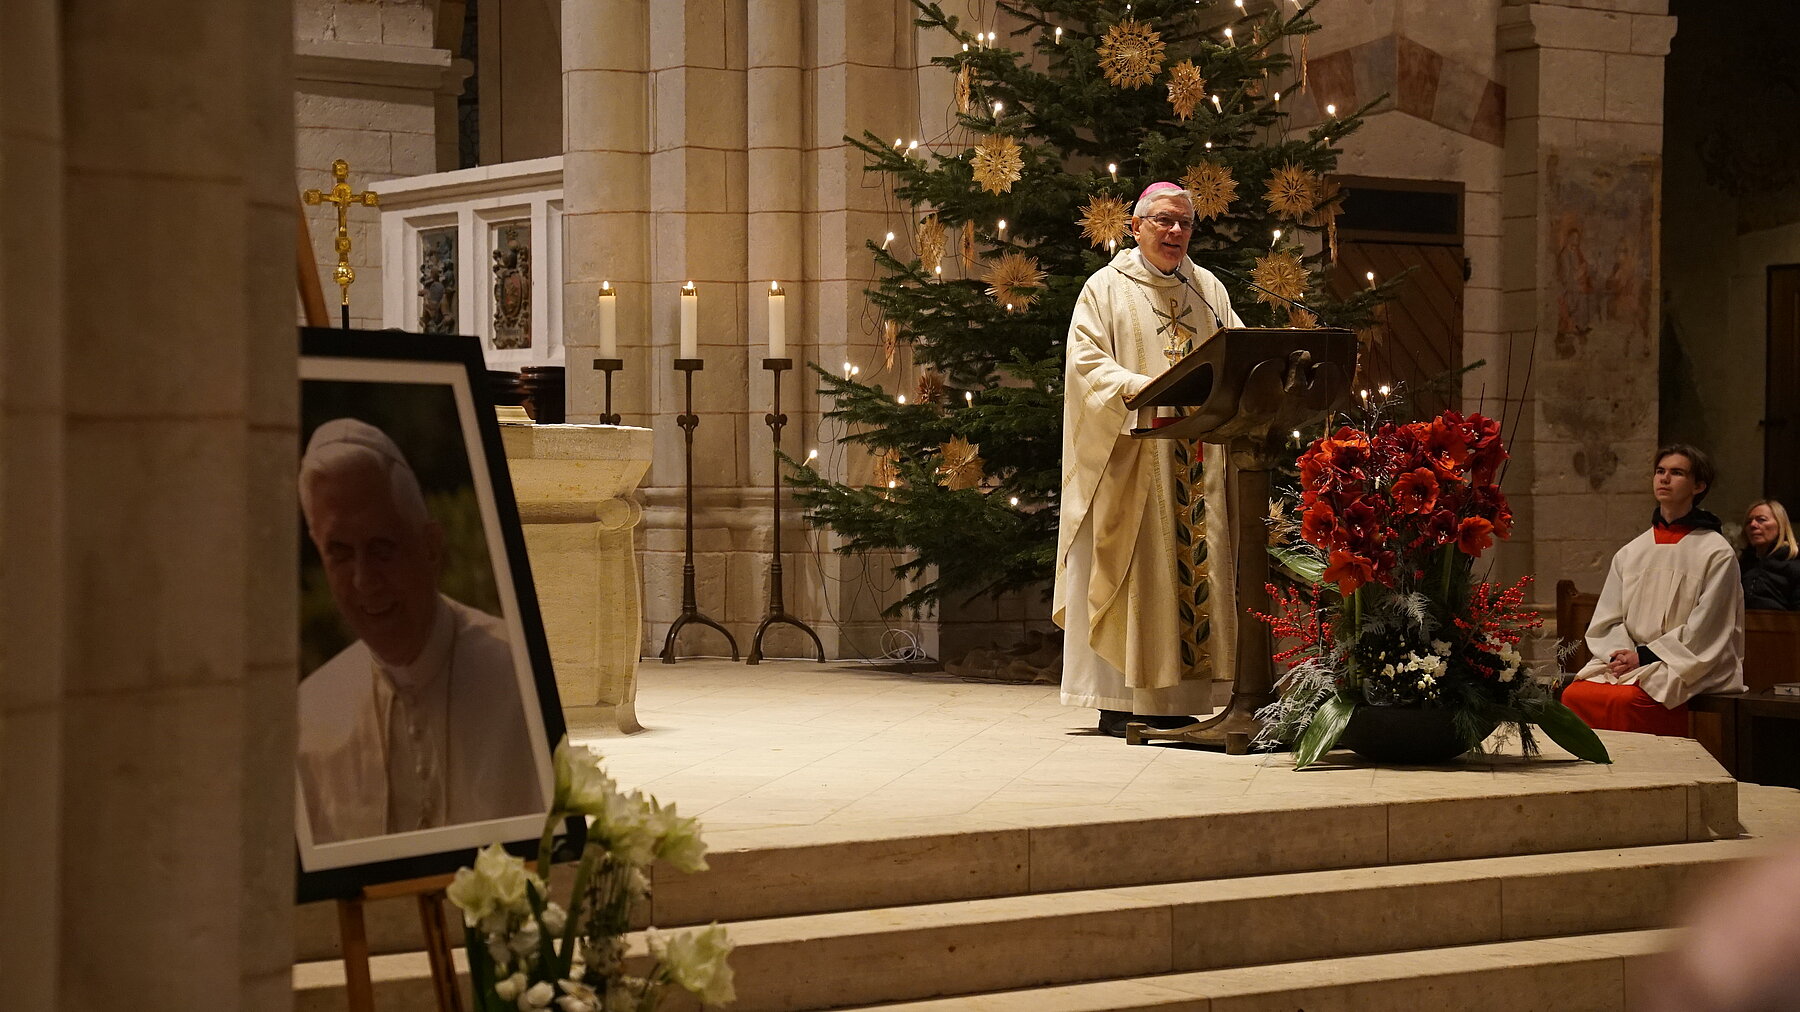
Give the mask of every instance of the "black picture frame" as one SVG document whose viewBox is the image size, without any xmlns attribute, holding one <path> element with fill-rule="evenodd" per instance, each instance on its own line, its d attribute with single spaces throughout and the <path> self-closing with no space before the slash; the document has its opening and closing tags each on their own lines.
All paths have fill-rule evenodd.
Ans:
<svg viewBox="0 0 1800 1012">
<path fill-rule="evenodd" d="M 521 856 L 534 856 L 554 794 L 553 750 L 566 731 L 547 642 L 479 341 L 476 337 L 312 328 L 300 328 L 300 453 L 325 419 L 351 418 L 381 430 L 407 459 L 433 527 L 454 532 L 441 541 L 434 586 L 483 629 L 506 634 L 478 641 L 486 650 L 448 656 L 443 683 L 473 686 L 460 707 L 446 701 L 446 757 L 446 782 L 496 749 L 456 749 L 457 729 L 476 728 L 485 743 L 491 726 L 511 726 L 485 714 L 506 713 L 523 722 L 498 739 L 523 743 L 532 754 L 511 759 L 514 774 L 530 763 L 529 789 L 499 792 L 517 812 L 401 832 L 344 830 L 386 808 L 367 797 L 368 772 L 377 769 L 385 800 L 387 739 L 382 731 L 380 758 L 366 755 L 379 704 L 369 704 L 355 693 L 368 684 L 370 700 L 378 696 L 372 649 L 357 637 L 333 655 L 338 640 L 354 636 L 302 510 L 300 615 L 301 634 L 300 745 L 296 757 L 296 901 L 354 898 L 369 886 L 445 874 L 473 862 L 476 850 L 497 841 Z M 498 663 L 480 667 L 469 656 L 490 662 L 503 655 L 512 658 L 511 680 L 449 674 L 474 669 L 498 672 Z M 497 614 L 445 592 L 454 565 L 468 596 L 497 606 Z M 473 706 L 475 696 L 505 702 L 509 684 L 517 689 L 517 712 L 502 705 Z M 580 840 L 580 819 L 564 825 L 565 844 Z M 333 640 L 323 598 L 330 603 L 342 627 Z M 314 817 L 308 783 L 319 810 L 352 814 Z M 483 555 L 492 595 L 483 597 Z M 446 819 L 454 819 L 456 802 L 445 801 Z M 455 719 L 481 711 L 480 723 Z M 337 719 L 353 713 L 361 724 Z M 434 510 L 454 515 L 447 524 Z M 310 692 L 308 678 L 323 677 Z"/>
</svg>

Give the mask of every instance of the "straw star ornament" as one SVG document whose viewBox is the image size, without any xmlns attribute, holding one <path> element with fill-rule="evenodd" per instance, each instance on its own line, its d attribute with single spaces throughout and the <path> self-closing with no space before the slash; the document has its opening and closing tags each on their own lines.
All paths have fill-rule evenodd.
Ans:
<svg viewBox="0 0 1800 1012">
<path fill-rule="evenodd" d="M 959 112 L 966 114 L 970 110 L 971 100 L 971 68 L 965 64 L 959 71 L 956 77 L 955 91 Z"/>
<path fill-rule="evenodd" d="M 1223 215 L 1237 195 L 1237 184 L 1229 169 L 1207 159 L 1191 167 L 1181 181 L 1181 185 L 1192 194 L 1196 219 L 1203 220 Z"/>
<path fill-rule="evenodd" d="M 1170 103 L 1179 119 L 1186 122 L 1206 95 L 1206 81 L 1192 60 L 1185 60 L 1171 68 L 1167 86 Z"/>
<path fill-rule="evenodd" d="M 944 479 L 946 487 L 953 491 L 977 488 L 982 483 L 984 462 L 979 455 L 979 446 L 972 444 L 964 437 L 958 436 L 941 446 L 941 460 L 936 473 Z"/>
<path fill-rule="evenodd" d="M 1083 209 L 1084 214 L 1080 221 L 1084 234 L 1095 247 L 1105 247 L 1108 242 L 1121 242 L 1128 233 L 1129 211 L 1123 198 L 1107 196 L 1093 197 Z"/>
<path fill-rule="evenodd" d="M 1022 310 L 1029 307 L 1044 287 L 1045 272 L 1041 270 L 1035 258 L 1014 252 L 1006 254 L 993 262 L 988 272 L 982 279 L 988 286 L 987 291 L 998 303 Z"/>
<path fill-rule="evenodd" d="M 920 258 L 922 271 L 927 275 L 932 275 L 941 264 L 946 242 L 946 230 L 936 214 L 930 214 L 916 228 L 915 245 Z"/>
<path fill-rule="evenodd" d="M 1318 177 L 1302 167 L 1289 163 L 1277 170 L 1271 177 L 1265 199 L 1272 212 L 1293 220 L 1297 220 L 1313 211 L 1318 198 Z"/>
<path fill-rule="evenodd" d="M 1307 290 L 1308 272 L 1294 253 L 1284 249 L 1275 251 L 1257 258 L 1251 276 L 1255 283 L 1268 291 L 1257 293 L 1258 300 L 1273 306 L 1286 306 L 1282 299 L 1299 299 Z"/>
<path fill-rule="evenodd" d="M 1135 89 L 1150 84 L 1161 69 L 1165 46 L 1158 33 L 1142 22 L 1127 19 L 1107 30 L 1099 47 L 1100 67 L 1110 83 L 1123 89 Z"/>
<path fill-rule="evenodd" d="M 1009 191 L 1022 174 L 1022 156 L 1020 146 L 1006 135 L 988 135 L 975 147 L 971 163 L 973 177 L 985 191 L 998 195 Z"/>
</svg>

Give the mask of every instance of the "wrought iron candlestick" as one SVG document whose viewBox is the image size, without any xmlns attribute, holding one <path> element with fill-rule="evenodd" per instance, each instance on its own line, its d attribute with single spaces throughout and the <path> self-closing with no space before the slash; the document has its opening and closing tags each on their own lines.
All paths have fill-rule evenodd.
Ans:
<svg viewBox="0 0 1800 1012">
<path fill-rule="evenodd" d="M 804 631 L 814 641 L 820 663 L 825 661 L 825 654 L 820 638 L 810 626 L 785 611 L 783 585 L 781 491 L 781 431 L 788 421 L 781 409 L 781 373 L 793 367 L 792 358 L 764 358 L 762 367 L 771 372 L 773 393 L 772 411 L 764 416 L 772 434 L 772 507 L 773 553 L 770 561 L 768 602 L 766 614 L 755 631 L 747 660 L 748 664 L 758 664 L 763 657 L 762 644 L 765 634 L 771 626 L 779 624 L 789 625 Z"/>
<path fill-rule="evenodd" d="M 677 636 L 681 629 L 691 622 L 712 627 L 725 636 L 730 645 L 733 662 L 739 661 L 739 651 L 734 637 L 721 624 L 700 612 L 697 607 L 695 582 L 693 492 L 694 485 L 693 462 L 693 434 L 699 420 L 693 410 L 692 393 L 693 373 L 704 368 L 703 359 L 676 358 L 673 366 L 684 373 L 684 413 L 678 416 L 677 424 L 684 432 L 685 454 L 685 553 L 683 571 L 683 600 L 681 613 L 668 630 L 660 660 L 666 664 L 676 663 L 675 649 Z"/>
<path fill-rule="evenodd" d="M 623 364 L 622 358 L 595 358 L 592 365 L 596 369 L 604 372 L 604 409 L 599 418 L 601 425 L 621 425 L 621 416 L 613 411 L 612 388 L 613 373 L 622 370 Z"/>
</svg>

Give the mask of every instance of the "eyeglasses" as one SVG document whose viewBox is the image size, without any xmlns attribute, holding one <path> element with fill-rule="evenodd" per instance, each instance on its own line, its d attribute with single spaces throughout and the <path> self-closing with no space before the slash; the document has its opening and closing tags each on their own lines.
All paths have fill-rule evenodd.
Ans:
<svg viewBox="0 0 1800 1012">
<path fill-rule="evenodd" d="M 1176 217 L 1165 214 L 1159 214 L 1150 217 L 1148 220 L 1153 223 L 1162 231 L 1168 232 L 1179 228 L 1191 232 L 1196 224 L 1192 218 Z"/>
</svg>

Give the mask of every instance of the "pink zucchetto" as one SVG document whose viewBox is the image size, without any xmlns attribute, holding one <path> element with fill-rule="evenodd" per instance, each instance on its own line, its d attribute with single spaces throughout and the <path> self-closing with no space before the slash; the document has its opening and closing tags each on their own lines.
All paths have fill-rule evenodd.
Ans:
<svg viewBox="0 0 1800 1012">
<path fill-rule="evenodd" d="M 1150 184 L 1141 192 L 1138 201 L 1140 203 L 1165 190 L 1178 192 L 1182 191 L 1182 187 L 1174 182 L 1164 181 L 1158 181 Z"/>
</svg>

